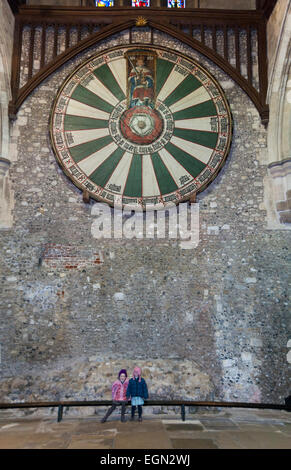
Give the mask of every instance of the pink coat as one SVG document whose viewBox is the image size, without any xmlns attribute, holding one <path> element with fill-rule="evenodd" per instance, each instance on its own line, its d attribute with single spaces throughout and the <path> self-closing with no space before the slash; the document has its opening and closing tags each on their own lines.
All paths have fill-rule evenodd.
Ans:
<svg viewBox="0 0 291 470">
<path fill-rule="evenodd" d="M 126 397 L 126 393 L 129 381 L 130 380 L 126 379 L 123 384 L 120 380 L 117 380 L 113 383 L 112 388 L 112 397 L 113 401 L 125 401 L 129 400 Z"/>
</svg>

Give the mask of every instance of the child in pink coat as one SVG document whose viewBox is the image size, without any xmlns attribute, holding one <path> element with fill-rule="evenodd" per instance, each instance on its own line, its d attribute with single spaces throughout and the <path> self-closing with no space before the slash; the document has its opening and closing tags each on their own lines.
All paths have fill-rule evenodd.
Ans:
<svg viewBox="0 0 291 470">
<path fill-rule="evenodd" d="M 116 408 L 119 405 L 121 405 L 121 421 L 125 423 L 125 410 L 128 399 L 127 399 L 126 395 L 128 384 L 127 372 L 125 369 L 121 369 L 118 375 L 118 380 L 115 381 L 112 386 L 112 401 L 114 402 L 100 422 L 105 423 L 107 419 Z"/>
</svg>

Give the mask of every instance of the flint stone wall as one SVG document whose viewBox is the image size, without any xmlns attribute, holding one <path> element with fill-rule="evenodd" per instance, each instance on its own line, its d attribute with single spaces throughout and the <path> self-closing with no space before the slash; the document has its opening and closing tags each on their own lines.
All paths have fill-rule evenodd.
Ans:
<svg viewBox="0 0 291 470">
<path fill-rule="evenodd" d="M 49 119 L 54 98 L 64 79 L 88 57 L 111 46 L 128 43 L 128 35 L 126 31 L 89 49 L 62 67 L 45 81 L 30 95 L 21 108 L 13 129 L 12 143 L 17 149 L 18 160 L 12 167 L 11 172 L 15 193 L 14 225 L 12 229 L 1 233 L 2 324 L 0 401 L 18 401 L 110 398 L 110 384 L 122 367 L 131 372 L 133 365 L 141 365 L 149 382 L 150 395 L 156 397 L 281 403 L 289 393 L 288 382 L 290 378 L 286 356 L 290 322 L 288 315 L 288 248 L 290 244 L 290 233 L 266 230 L 266 213 L 263 201 L 263 180 L 267 170 L 261 156 L 266 150 L 266 131 L 262 125 L 257 111 L 245 93 L 221 70 L 205 58 L 167 35 L 155 32 L 155 43 L 184 53 L 196 59 L 212 73 L 223 87 L 230 104 L 234 120 L 234 131 L 232 147 L 225 165 L 213 183 L 198 198 L 200 210 L 200 243 L 196 249 L 182 250 L 177 240 L 96 239 L 92 237 L 91 228 L 95 218 L 91 213 L 94 202 L 83 204 L 81 192 L 66 178 L 56 162 L 49 140 Z M 55 245 L 55 264 L 44 254 Z"/>
</svg>

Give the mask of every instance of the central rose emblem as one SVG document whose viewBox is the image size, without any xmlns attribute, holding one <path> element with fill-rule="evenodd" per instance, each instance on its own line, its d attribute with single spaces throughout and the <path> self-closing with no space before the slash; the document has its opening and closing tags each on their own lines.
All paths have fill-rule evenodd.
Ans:
<svg viewBox="0 0 291 470">
<path fill-rule="evenodd" d="M 141 113 L 134 115 L 131 119 L 129 125 L 131 130 L 136 134 L 140 136 L 144 136 L 149 134 L 153 131 L 154 127 L 154 121 L 150 115 L 144 114 L 139 114 Z"/>
<path fill-rule="evenodd" d="M 120 128 L 121 132 L 126 139 L 136 144 L 145 145 L 149 144 L 156 140 L 161 134 L 163 130 L 163 121 L 158 111 L 149 107 L 143 106 L 136 106 L 125 111 L 121 117 L 120 122 Z"/>
</svg>

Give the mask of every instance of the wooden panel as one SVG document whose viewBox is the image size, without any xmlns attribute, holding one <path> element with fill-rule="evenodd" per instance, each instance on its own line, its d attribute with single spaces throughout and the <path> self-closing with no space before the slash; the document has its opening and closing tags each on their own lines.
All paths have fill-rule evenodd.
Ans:
<svg viewBox="0 0 291 470">
<path fill-rule="evenodd" d="M 212 47 L 215 52 L 217 52 L 217 25 L 214 25 L 212 29 Z"/>
<path fill-rule="evenodd" d="M 250 25 L 248 25 L 247 28 L 247 66 L 248 80 L 251 85 L 252 83 L 252 58 L 251 39 L 251 32 Z"/>
<path fill-rule="evenodd" d="M 203 23 L 201 26 L 201 40 L 202 44 L 205 44 L 205 28 Z"/>
<path fill-rule="evenodd" d="M 139 16 L 142 12 L 130 7 L 118 7 L 103 9 L 98 9 L 98 15 L 95 8 L 75 7 L 53 7 L 23 6 L 18 10 L 24 21 L 34 21 L 39 22 L 40 18 L 51 21 L 56 19 L 63 23 L 71 23 L 96 24 L 100 20 L 103 22 L 121 21 L 125 19 L 136 18 L 138 12 Z M 141 15 L 156 21 L 159 17 L 159 21 L 168 22 L 172 19 L 179 21 L 186 21 L 189 25 L 189 19 L 196 24 L 204 23 L 210 25 L 214 23 L 218 24 L 247 22 L 253 24 L 263 19 L 263 11 L 233 10 L 222 10 L 192 9 L 188 8 L 184 9 L 152 8 L 144 8 Z"/>
<path fill-rule="evenodd" d="M 269 18 L 278 0 L 256 0 L 256 9 L 263 12 L 266 18 Z M 18 13 L 20 7 L 26 4 L 26 0 L 7 0 L 14 14 Z M 95 4 L 94 0 L 80 0 L 80 6 L 87 8 L 95 9 Z M 157 0 L 151 0 L 152 7 L 158 7 Z M 123 0 L 124 6 L 130 5 L 130 0 Z M 115 8 L 120 6 L 120 0 L 115 0 L 116 7 Z M 161 3 L 161 7 L 166 7 L 166 3 L 167 2 L 163 1 L 159 3 Z M 200 2 L 198 1 L 195 6 L 195 8 L 200 9 Z"/>
<path fill-rule="evenodd" d="M 224 25 L 223 29 L 224 33 L 224 57 L 227 62 L 228 60 L 228 40 L 227 25 Z"/>
<path fill-rule="evenodd" d="M 41 52 L 40 67 L 42 68 L 45 64 L 45 57 L 46 39 L 46 24 L 42 24 L 42 28 L 41 43 Z"/>
<path fill-rule="evenodd" d="M 30 79 L 32 77 L 33 71 L 34 51 L 35 33 L 36 26 L 34 24 L 31 29 L 30 40 L 29 58 L 28 69 L 28 79 Z"/>
<path fill-rule="evenodd" d="M 137 14 L 134 8 L 127 7 L 98 10 L 98 16 L 95 8 L 45 7 L 20 7 L 16 20 L 12 74 L 12 89 L 11 116 L 15 115 L 15 111 L 32 90 L 46 77 L 77 54 L 99 41 L 125 29 L 129 29 L 129 43 L 132 39 L 131 29 L 135 24 Z M 167 33 L 187 44 L 206 56 L 220 67 L 234 79 L 252 99 L 261 114 L 263 109 L 266 117 L 267 107 L 265 102 L 267 87 L 266 23 L 263 11 L 246 11 L 187 9 L 179 11 L 165 8 L 143 8 L 142 14 L 151 27 L 151 42 L 153 42 L 153 28 Z M 28 71 L 29 81 L 19 90 L 21 38 L 22 26 L 31 24 L 31 32 Z M 258 58 L 260 89 L 257 91 L 252 84 L 252 57 L 251 30 L 255 28 L 258 32 Z M 42 25 L 40 71 L 33 76 L 33 51 L 35 39 L 35 29 Z M 53 60 L 45 64 L 46 27 L 53 25 Z M 234 31 L 235 63 L 234 67 L 229 61 L 229 31 Z M 247 38 L 246 51 L 240 52 L 240 28 L 245 29 Z M 247 55 L 247 79 L 241 75 L 241 54 Z M 217 32 L 218 28 L 223 31 L 223 48 L 220 41 L 218 54 Z M 73 27 L 77 31 L 75 45 L 71 48 L 71 31 Z M 201 32 L 201 41 L 193 38 L 193 29 Z M 58 54 L 58 41 L 63 38 L 63 52 Z M 84 39 L 84 28 L 87 28 L 87 35 Z M 61 27 L 64 32 L 61 37 Z"/>
<path fill-rule="evenodd" d="M 65 49 L 68 49 L 70 45 L 70 25 L 66 25 L 65 28 Z"/>
<path fill-rule="evenodd" d="M 54 38 L 53 53 L 53 57 L 54 59 L 57 55 L 58 49 L 58 36 L 59 28 L 58 24 L 54 24 Z"/>
<path fill-rule="evenodd" d="M 240 55 L 239 38 L 239 28 L 236 24 L 235 31 L 235 50 L 236 64 L 236 68 L 239 73 L 240 71 Z"/>
<path fill-rule="evenodd" d="M 10 116 L 16 117 L 15 115 L 17 111 L 14 105 L 14 101 L 17 96 L 19 91 L 20 71 L 20 66 L 22 46 L 22 42 L 23 26 L 19 19 L 16 19 L 15 23 L 14 38 L 13 52 L 12 63 L 11 80 L 12 98 L 12 102 L 9 107 L 10 107 L 9 112 Z M 12 104 L 12 109 L 11 107 Z"/>
<path fill-rule="evenodd" d="M 267 94 L 268 83 L 267 66 L 267 48 L 266 33 L 266 29 L 263 24 L 260 23 L 258 33 L 258 49 L 259 53 L 258 54 L 259 72 L 260 92 L 264 101 Z"/>
</svg>

